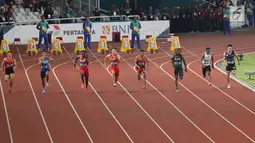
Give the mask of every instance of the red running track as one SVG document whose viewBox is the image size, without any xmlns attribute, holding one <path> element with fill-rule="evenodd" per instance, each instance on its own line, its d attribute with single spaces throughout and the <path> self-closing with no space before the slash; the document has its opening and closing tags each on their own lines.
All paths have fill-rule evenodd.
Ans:
<svg viewBox="0 0 255 143">
<path fill-rule="evenodd" d="M 197 142 L 201 143 L 212 142 L 237 143 L 254 142 L 255 136 L 254 131 L 255 109 L 254 103 L 255 99 L 253 92 L 233 81 L 231 90 L 226 88 L 225 75 L 213 69 L 213 85 L 209 87 L 207 82 L 201 76 L 201 67 L 199 59 L 206 46 L 210 46 L 217 60 L 221 59 L 227 44 L 233 44 L 236 51 L 245 53 L 254 51 L 253 39 L 255 34 L 248 33 L 244 34 L 240 33 L 231 36 L 209 35 L 182 36 L 181 41 L 183 48 L 183 53 L 186 58 L 189 69 L 181 83 L 180 92 L 176 94 L 173 77 L 173 69 L 170 63 L 170 57 L 169 44 L 158 40 L 159 54 L 146 53 L 150 60 L 148 75 L 147 89 L 142 89 L 142 82 L 137 81 L 134 67 L 134 58 L 137 54 L 131 55 L 121 53 L 122 60 L 120 66 L 120 78 L 118 86 L 114 89 L 110 74 L 102 65 L 104 56 L 95 52 L 95 49 L 89 52 L 90 66 L 90 85 L 89 92 L 85 92 L 80 86 L 80 78 L 78 70 L 73 65 L 72 61 L 75 57 L 72 53 L 73 44 L 65 44 L 63 56 L 53 56 L 55 63 L 52 68 L 50 78 L 50 84 L 46 94 L 41 94 L 41 83 L 39 74 L 38 57 L 29 57 L 25 55 L 23 47 L 11 47 L 15 57 L 19 63 L 16 72 L 13 93 L 9 94 L 7 84 L 1 79 L 3 92 L 0 103 L 0 141 L 4 143 L 41 143 L 50 142 L 54 143 L 107 142 L 115 143 L 134 142 L 178 142 L 182 143 L 189 142 Z M 109 43 L 110 47 L 120 48 L 120 43 Z M 146 42 L 141 45 L 146 49 Z M 98 47 L 94 43 L 92 47 Z"/>
</svg>

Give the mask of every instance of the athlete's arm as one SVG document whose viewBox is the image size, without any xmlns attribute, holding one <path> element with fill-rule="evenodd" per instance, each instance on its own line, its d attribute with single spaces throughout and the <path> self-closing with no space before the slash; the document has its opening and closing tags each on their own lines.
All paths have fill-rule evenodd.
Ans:
<svg viewBox="0 0 255 143">
<path fill-rule="evenodd" d="M 16 59 L 12 59 L 14 60 L 14 64 L 13 68 L 16 69 L 17 65 L 16 63 Z"/>
<path fill-rule="evenodd" d="M 76 64 L 79 58 L 80 57 L 77 57 L 74 62 L 74 67 L 76 67 Z"/>
<path fill-rule="evenodd" d="M 203 52 L 201 59 L 201 64 L 203 64 L 204 56 L 205 56 Z"/>
<path fill-rule="evenodd" d="M 185 71 L 187 72 L 187 68 L 185 59 L 182 54 L 181 57 L 185 67 Z"/>
<path fill-rule="evenodd" d="M 118 63 L 120 63 L 121 58 L 119 54 L 117 54 Z"/>
<path fill-rule="evenodd" d="M 214 68 L 214 55 L 212 53 L 211 60 L 212 64 L 212 68 Z"/>
<path fill-rule="evenodd" d="M 52 66 L 54 63 L 54 59 L 50 57 L 49 56 L 49 60 L 52 62 Z"/>
<path fill-rule="evenodd" d="M 225 64 L 226 66 L 227 64 L 227 63 L 226 59 L 227 61 L 226 57 L 226 53 L 224 53 L 223 56 L 223 60 Z"/>
<path fill-rule="evenodd" d="M 240 60 L 237 53 L 234 51 L 234 54 L 237 59 L 239 66 L 240 64 Z"/>
<path fill-rule="evenodd" d="M 147 57 L 148 56 L 145 57 L 146 61 L 146 69 L 148 70 L 149 65 L 149 61 Z"/>
<path fill-rule="evenodd" d="M 174 60 L 175 54 L 171 59 L 173 67 L 174 67 Z"/>
<path fill-rule="evenodd" d="M 41 66 L 42 62 L 42 57 L 40 57 L 39 59 L 39 63 Z"/>
<path fill-rule="evenodd" d="M 109 53 L 106 57 L 105 55 L 104 62 L 104 66 L 106 66 L 106 61 L 108 57 L 109 59 L 110 55 Z"/>
<path fill-rule="evenodd" d="M 5 58 L 4 58 L 1 64 L 2 71 L 4 72 L 5 68 L 4 67 Z"/>
</svg>

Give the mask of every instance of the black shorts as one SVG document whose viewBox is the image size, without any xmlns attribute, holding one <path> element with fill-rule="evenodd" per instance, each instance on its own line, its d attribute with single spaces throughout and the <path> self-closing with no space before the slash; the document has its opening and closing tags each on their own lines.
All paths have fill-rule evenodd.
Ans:
<svg viewBox="0 0 255 143">
<path fill-rule="evenodd" d="M 42 73 L 40 74 L 42 79 L 44 79 L 46 76 L 46 72 L 49 72 L 49 70 L 45 70 L 40 72 Z"/>
<path fill-rule="evenodd" d="M 175 68 L 174 71 L 174 73 L 177 78 L 178 75 L 181 79 L 183 76 L 183 68 Z"/>
<path fill-rule="evenodd" d="M 208 66 L 204 66 L 202 69 L 203 76 L 206 77 L 206 72 L 211 72 L 211 66 L 209 64 Z"/>
<path fill-rule="evenodd" d="M 10 74 L 14 74 L 14 69 L 12 68 L 6 68 L 5 71 L 5 75 L 11 76 L 10 75 Z"/>
<path fill-rule="evenodd" d="M 233 64 L 227 64 L 226 69 L 226 71 L 231 71 L 236 70 L 236 68 L 235 63 Z"/>
</svg>

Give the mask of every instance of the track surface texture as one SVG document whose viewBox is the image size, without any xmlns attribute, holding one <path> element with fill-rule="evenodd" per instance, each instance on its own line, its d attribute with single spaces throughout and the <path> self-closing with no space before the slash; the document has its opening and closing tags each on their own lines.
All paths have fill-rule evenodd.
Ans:
<svg viewBox="0 0 255 143">
<path fill-rule="evenodd" d="M 0 105 L 0 143 L 105 143 L 166 143 L 170 142 L 174 143 L 247 143 L 255 141 L 255 93 L 231 79 L 232 88 L 227 90 L 226 76 L 216 69 L 212 70 L 212 86 L 208 86 L 207 82 L 202 76 L 200 58 L 206 47 L 211 47 L 216 61 L 222 58 L 227 44 L 232 44 L 237 53 L 244 53 L 255 52 L 254 38 L 255 34 L 251 33 L 237 33 L 232 35 L 197 35 L 181 36 L 182 53 L 186 59 L 188 70 L 180 84 L 180 92 L 175 92 L 173 68 L 170 62 L 171 51 L 169 50 L 170 44 L 163 40 L 158 40 L 159 53 L 155 54 L 146 53 L 150 61 L 147 76 L 147 88 L 142 90 L 143 82 L 137 80 L 136 72 L 133 68 L 134 64 L 134 59 L 138 52 L 132 54 L 120 53 L 122 59 L 120 65 L 120 76 L 117 87 L 113 87 L 111 76 L 108 69 L 103 66 L 104 55 L 96 52 L 97 44 L 93 42 L 93 48 L 89 53 L 89 60 L 90 84 L 88 93 L 80 87 L 81 83 L 78 69 L 73 66 L 73 61 L 76 56 L 72 53 L 74 44 L 63 44 L 63 54 L 59 56 L 52 56 L 54 63 L 50 72 L 50 81 L 46 94 L 41 94 L 42 89 L 38 61 L 38 56 L 26 56 L 24 46 L 10 47 L 18 63 L 14 82 L 13 93 L 8 93 L 8 85 L 1 76 L 0 88 L 1 92 Z M 121 43 L 108 43 L 110 48 L 120 48 Z M 145 50 L 148 44 L 142 41 L 142 46 Z"/>
</svg>

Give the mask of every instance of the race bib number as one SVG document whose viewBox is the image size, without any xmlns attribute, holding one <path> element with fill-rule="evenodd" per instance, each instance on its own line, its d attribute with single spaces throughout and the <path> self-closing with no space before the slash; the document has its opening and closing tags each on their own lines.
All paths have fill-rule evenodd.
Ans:
<svg viewBox="0 0 255 143">
<path fill-rule="evenodd" d="M 155 42 L 152 40 L 151 39 L 150 46 L 151 48 L 155 48 Z"/>
<path fill-rule="evenodd" d="M 80 62 L 80 66 L 83 67 L 85 67 L 87 65 L 86 62 Z"/>
<path fill-rule="evenodd" d="M 103 48 L 101 49 L 105 48 L 105 44 L 104 41 L 101 41 L 100 48 Z"/>
<path fill-rule="evenodd" d="M 234 61 L 227 61 L 228 64 L 234 64 Z"/>
<path fill-rule="evenodd" d="M 79 41 L 77 47 L 79 49 L 83 48 L 82 47 L 82 45 L 81 41 Z"/>
<path fill-rule="evenodd" d="M 128 40 L 125 40 L 124 43 L 124 48 L 128 48 Z"/>
<path fill-rule="evenodd" d="M 13 67 L 13 64 L 12 63 L 8 63 L 7 66 L 7 68 L 9 68 Z"/>
<path fill-rule="evenodd" d="M 111 65 L 114 66 L 118 65 L 117 64 L 117 62 L 115 61 L 111 61 Z"/>
<path fill-rule="evenodd" d="M 139 62 L 139 66 L 144 66 L 146 64 L 143 62 Z"/>
<path fill-rule="evenodd" d="M 204 64 L 209 64 L 209 60 L 204 60 Z"/>
<path fill-rule="evenodd" d="M 5 43 L 3 43 L 3 47 L 2 50 L 7 50 L 7 44 Z"/>
<path fill-rule="evenodd" d="M 34 50 L 34 43 L 30 43 L 30 50 Z"/>
<path fill-rule="evenodd" d="M 57 49 L 58 49 L 58 43 L 56 41 L 54 44 L 54 48 Z"/>
</svg>

